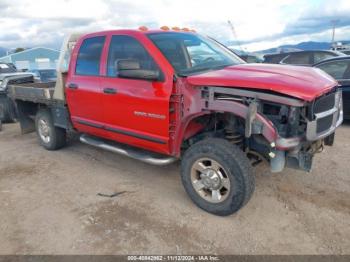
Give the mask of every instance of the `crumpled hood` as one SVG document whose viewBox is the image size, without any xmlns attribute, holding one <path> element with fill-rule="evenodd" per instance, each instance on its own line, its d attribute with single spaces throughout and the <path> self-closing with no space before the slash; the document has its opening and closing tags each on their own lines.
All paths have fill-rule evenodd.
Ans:
<svg viewBox="0 0 350 262">
<path fill-rule="evenodd" d="M 311 101 L 317 97 L 329 91 L 338 84 L 333 78 L 319 69 L 315 68 L 298 66 L 276 65 L 266 64 L 239 64 L 241 65 L 230 66 L 220 70 L 212 71 L 196 75 L 188 76 L 187 80 L 189 84 L 199 86 L 216 86 L 238 88 L 249 88 L 262 90 L 272 91 L 291 96 L 307 101 Z"/>
</svg>

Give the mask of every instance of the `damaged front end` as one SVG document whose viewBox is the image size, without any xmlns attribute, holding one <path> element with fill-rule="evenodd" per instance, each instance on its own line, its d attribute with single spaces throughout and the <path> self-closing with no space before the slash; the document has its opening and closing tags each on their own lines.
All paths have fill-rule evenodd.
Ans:
<svg viewBox="0 0 350 262">
<path fill-rule="evenodd" d="M 244 127 L 235 126 L 231 129 L 243 130 L 242 134 L 245 138 L 244 151 L 255 153 L 267 160 L 270 164 L 271 172 L 280 172 L 286 167 L 310 171 L 312 166 L 313 156 L 317 153 L 322 151 L 324 146 L 332 146 L 334 139 L 334 135 L 335 129 L 343 122 L 342 95 L 341 91 L 337 88 L 315 99 L 311 102 L 302 101 L 293 97 L 272 92 L 265 92 L 243 89 L 216 87 L 204 87 L 202 90 L 202 97 L 205 101 L 203 110 L 208 110 L 218 112 L 229 112 L 244 120 Z"/>
<path fill-rule="evenodd" d="M 320 97 L 300 108 L 290 108 L 291 115 L 290 113 L 286 126 L 291 130 L 282 135 L 292 137 L 299 141 L 294 147 L 284 147 L 283 144 L 276 148 L 276 157 L 271 160 L 271 169 L 276 172 L 280 171 L 280 167 L 285 163 L 285 166 L 292 168 L 310 171 L 312 167 L 312 161 L 315 154 L 323 151 L 324 146 L 332 146 L 334 141 L 335 133 L 335 129 L 340 126 L 343 120 L 343 112 L 342 91 L 335 89 L 330 92 Z"/>
</svg>

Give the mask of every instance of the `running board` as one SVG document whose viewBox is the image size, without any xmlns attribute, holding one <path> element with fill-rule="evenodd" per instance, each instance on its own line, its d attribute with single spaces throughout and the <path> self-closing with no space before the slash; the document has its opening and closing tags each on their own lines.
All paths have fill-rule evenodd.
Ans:
<svg viewBox="0 0 350 262">
<path fill-rule="evenodd" d="M 80 135 L 80 141 L 83 143 L 94 146 L 99 148 L 126 156 L 149 164 L 161 166 L 170 164 L 178 160 L 174 157 L 165 157 L 162 155 L 156 153 L 144 151 L 144 150 L 136 148 L 126 145 L 108 141 L 95 137 L 84 134 Z"/>
</svg>

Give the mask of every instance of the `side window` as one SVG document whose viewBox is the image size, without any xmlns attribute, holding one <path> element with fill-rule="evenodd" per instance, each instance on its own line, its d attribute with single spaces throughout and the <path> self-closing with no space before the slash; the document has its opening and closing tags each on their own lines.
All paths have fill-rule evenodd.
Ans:
<svg viewBox="0 0 350 262">
<path fill-rule="evenodd" d="M 105 36 L 96 37 L 85 39 L 80 47 L 77 59 L 76 66 L 76 75 L 88 75 L 95 76 L 99 75 L 100 63 L 100 59 L 105 39 Z"/>
<path fill-rule="evenodd" d="M 347 68 L 344 73 L 343 75 L 343 79 L 350 80 L 350 62 L 348 59 L 347 61 Z"/>
<path fill-rule="evenodd" d="M 348 70 L 350 63 L 349 61 L 333 61 L 335 62 L 330 62 L 319 65 L 318 67 L 336 79 L 345 79 L 350 78 L 350 73 Z"/>
<path fill-rule="evenodd" d="M 309 53 L 301 53 L 299 54 L 292 54 L 290 55 L 285 59 L 281 62 L 283 63 L 297 65 L 305 65 L 310 64 L 310 57 Z"/>
<path fill-rule="evenodd" d="M 112 36 L 112 37 L 109 49 L 107 68 L 107 75 L 112 77 L 116 77 L 117 75 L 116 65 L 119 60 L 131 59 L 136 60 L 140 63 L 140 69 L 153 70 L 158 69 L 157 65 L 149 54 L 143 46 L 135 39 L 129 36 L 119 35 Z"/>
<path fill-rule="evenodd" d="M 314 63 L 317 63 L 323 60 L 334 57 L 336 56 L 331 53 L 323 52 L 317 52 L 315 53 L 314 54 Z"/>
</svg>

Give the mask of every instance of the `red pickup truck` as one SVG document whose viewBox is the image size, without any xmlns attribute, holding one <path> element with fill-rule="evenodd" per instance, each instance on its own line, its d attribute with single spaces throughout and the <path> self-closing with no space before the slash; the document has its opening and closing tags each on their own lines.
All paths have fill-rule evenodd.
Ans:
<svg viewBox="0 0 350 262">
<path fill-rule="evenodd" d="M 57 82 L 42 84 L 29 83 L 9 86 L 9 95 L 14 101 L 23 133 L 36 130 L 41 145 L 50 151 L 64 147 L 68 133 L 78 132 L 82 142 L 134 158 L 151 164 L 164 165 L 181 159 L 181 176 L 184 187 L 190 197 L 200 208 L 217 215 L 228 215 L 237 211 L 245 205 L 253 194 L 255 183 L 252 166 L 265 160 L 270 166 L 272 172 L 279 172 L 288 167 L 310 171 L 314 154 L 322 150 L 324 146 L 333 144 L 335 130 L 342 122 L 342 94 L 338 89 L 337 82 L 321 70 L 313 68 L 260 64 L 247 64 L 225 47 L 214 40 L 186 30 L 147 30 L 120 30 L 99 32 L 82 36 L 72 35 L 65 40 L 62 48 Z"/>
</svg>

